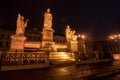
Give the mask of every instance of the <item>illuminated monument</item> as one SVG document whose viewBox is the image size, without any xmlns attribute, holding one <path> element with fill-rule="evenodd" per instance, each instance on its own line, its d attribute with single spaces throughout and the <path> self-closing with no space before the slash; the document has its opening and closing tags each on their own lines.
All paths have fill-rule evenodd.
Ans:
<svg viewBox="0 0 120 80">
<path fill-rule="evenodd" d="M 42 40 L 41 45 L 42 43 L 42 48 L 43 50 L 48 49 L 54 49 L 55 43 L 54 45 L 53 37 L 53 33 L 54 31 L 52 27 L 52 14 L 50 13 L 50 9 L 48 8 L 44 15 L 44 20 L 43 29 L 41 33 L 42 33 Z"/>
<path fill-rule="evenodd" d="M 66 36 L 67 44 L 67 49 L 70 51 L 75 52 L 73 51 L 78 51 L 78 44 L 77 39 L 77 35 L 75 35 L 75 29 L 73 32 L 71 29 L 69 25 L 68 25 L 65 32 Z"/>
<path fill-rule="evenodd" d="M 20 52 L 18 51 L 22 52 L 21 51 L 23 52 L 25 48 L 31 49 L 32 48 L 42 50 L 54 50 L 55 44 L 53 40 L 53 34 L 54 30 L 52 28 L 52 14 L 50 13 L 50 9 L 47 9 L 47 10 L 44 15 L 44 20 L 43 29 L 41 33 L 42 33 L 42 41 L 37 42 L 33 41 L 27 41 L 26 37 L 24 36 L 25 28 L 27 27 L 27 23 L 28 19 L 25 21 L 24 22 L 24 17 L 19 14 L 18 13 L 17 23 L 16 34 L 11 36 L 11 42 L 10 51 L 13 52 L 15 51 Z"/>
<path fill-rule="evenodd" d="M 25 35 L 24 37 L 25 28 L 27 27 L 27 23 L 28 19 L 25 21 L 24 22 L 24 17 L 19 14 L 18 13 L 17 23 L 16 34 L 9 37 L 11 37 L 11 42 L 10 51 L 24 51 L 24 46 L 26 39 Z"/>
<path fill-rule="evenodd" d="M 37 43 L 37 41 L 27 41 L 27 39 L 24 35 L 25 29 L 27 27 L 27 23 L 28 19 L 26 20 L 24 20 L 24 17 L 19 14 L 18 15 L 17 23 L 16 34 L 11 36 L 11 41 L 10 52 L 21 52 L 25 53 L 24 51 L 27 49 L 34 49 L 38 51 L 38 52 L 42 51 L 47 52 L 45 51 L 50 51 L 50 59 L 60 58 L 60 56 L 63 56 L 68 55 L 68 53 L 65 51 L 69 51 L 69 53 L 70 55 L 71 54 L 75 51 L 78 51 L 77 44 L 77 36 L 75 34 L 75 29 L 73 32 L 69 26 L 68 25 L 65 31 L 66 38 L 67 42 L 64 44 L 60 43 L 58 44 L 54 42 L 53 37 L 53 33 L 54 31 L 52 27 L 52 22 L 53 18 L 49 8 L 48 8 L 46 12 L 44 14 L 44 19 L 43 28 L 41 34 L 42 34 L 42 38 L 41 42 L 40 39 Z M 53 56 L 54 54 L 54 58 Z"/>
</svg>

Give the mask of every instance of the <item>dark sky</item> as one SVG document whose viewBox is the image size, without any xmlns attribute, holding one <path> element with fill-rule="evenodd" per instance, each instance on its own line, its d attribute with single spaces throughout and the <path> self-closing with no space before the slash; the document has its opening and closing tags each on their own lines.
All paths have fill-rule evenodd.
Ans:
<svg viewBox="0 0 120 80">
<path fill-rule="evenodd" d="M 98 37 L 96 38 L 106 37 L 109 33 L 113 33 L 120 32 L 120 1 L 118 0 L 1 0 L 0 5 L 0 28 L 16 29 L 16 24 L 17 14 L 20 13 L 26 18 L 30 19 L 29 20 L 27 28 L 32 28 L 37 27 L 35 28 L 41 29 L 43 24 L 43 15 L 47 8 L 51 8 L 51 12 L 53 16 L 53 30 L 54 28 L 56 32 L 60 33 L 64 33 L 64 31 L 66 27 L 66 25 L 70 25 L 70 27 L 78 33 L 84 33 L 88 35 L 89 36 Z"/>
</svg>

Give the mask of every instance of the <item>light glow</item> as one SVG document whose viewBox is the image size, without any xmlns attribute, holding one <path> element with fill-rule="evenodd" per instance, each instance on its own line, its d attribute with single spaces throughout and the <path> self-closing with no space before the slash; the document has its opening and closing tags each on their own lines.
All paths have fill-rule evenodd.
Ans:
<svg viewBox="0 0 120 80">
<path fill-rule="evenodd" d="M 86 39 L 86 36 L 82 34 L 78 34 L 78 38 L 85 39 Z"/>
<path fill-rule="evenodd" d="M 112 35 L 111 35 L 107 38 L 111 40 L 116 40 L 120 39 L 120 34 L 114 34 Z"/>
<path fill-rule="evenodd" d="M 83 35 L 80 36 L 82 37 L 80 38 L 85 39 L 85 36 Z"/>
<path fill-rule="evenodd" d="M 64 59 L 62 60 L 66 59 L 70 59 L 69 54 L 66 52 L 52 52 L 50 56 L 51 59 Z"/>
</svg>

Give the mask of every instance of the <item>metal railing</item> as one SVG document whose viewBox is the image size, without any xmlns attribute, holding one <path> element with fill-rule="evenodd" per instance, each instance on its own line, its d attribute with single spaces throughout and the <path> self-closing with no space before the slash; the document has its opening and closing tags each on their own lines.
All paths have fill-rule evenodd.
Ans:
<svg viewBox="0 0 120 80">
<path fill-rule="evenodd" d="M 82 53 L 76 52 L 75 55 L 76 60 L 79 61 L 84 61 L 97 60 L 108 59 L 112 59 L 111 54 L 109 53 Z"/>
<path fill-rule="evenodd" d="M 45 63 L 46 61 L 47 59 L 48 61 L 48 57 L 46 57 L 47 54 L 44 52 L 27 52 L 21 53 L 23 52 L 19 53 L 21 52 L 17 53 L 18 52 L 14 53 L 11 52 L 11 53 L 4 54 L 2 57 L 1 61 L 2 65 L 10 65 L 14 64 L 12 65 L 21 64 L 28 64 L 39 63 L 37 64 L 41 63 Z M 48 55 L 48 56 L 49 56 L 50 55 Z"/>
</svg>

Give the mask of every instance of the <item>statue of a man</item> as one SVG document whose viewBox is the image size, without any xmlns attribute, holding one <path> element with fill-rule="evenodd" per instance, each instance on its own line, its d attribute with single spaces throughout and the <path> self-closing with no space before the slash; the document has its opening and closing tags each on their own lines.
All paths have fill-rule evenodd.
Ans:
<svg viewBox="0 0 120 80">
<path fill-rule="evenodd" d="M 50 13 L 50 9 L 48 8 L 46 13 L 45 11 L 44 18 L 44 27 L 47 28 L 51 28 L 52 26 L 52 14 Z"/>
<path fill-rule="evenodd" d="M 65 31 L 67 41 L 70 40 L 70 36 L 71 30 L 68 24 L 67 27 Z"/>
<path fill-rule="evenodd" d="M 24 17 L 19 14 L 18 13 L 17 24 L 16 35 L 24 35 L 25 29 L 27 26 L 28 18 L 25 22 L 24 19 Z"/>
</svg>

